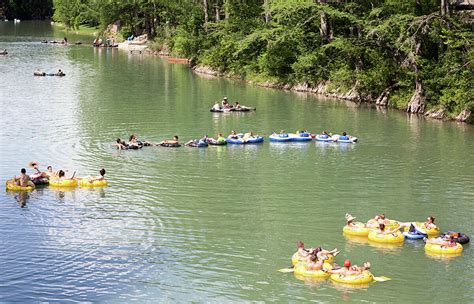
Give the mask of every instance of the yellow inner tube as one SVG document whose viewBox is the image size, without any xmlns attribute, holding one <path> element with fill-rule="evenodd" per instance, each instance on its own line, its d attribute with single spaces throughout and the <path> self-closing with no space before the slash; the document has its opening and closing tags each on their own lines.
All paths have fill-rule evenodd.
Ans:
<svg viewBox="0 0 474 304">
<path fill-rule="evenodd" d="M 429 236 L 435 236 L 439 234 L 440 232 L 440 231 L 438 227 L 434 228 L 427 228 L 425 227 L 423 222 L 416 222 L 415 225 L 416 229 L 423 233 L 423 232 Z"/>
<path fill-rule="evenodd" d="M 330 276 L 331 280 L 332 280 L 339 283 L 352 284 L 364 284 L 372 282 L 374 278 L 370 271 L 366 270 L 361 273 L 362 274 L 351 275 L 333 274 Z"/>
<path fill-rule="evenodd" d="M 300 257 L 298 253 L 299 252 L 297 252 L 293 254 L 292 259 L 292 264 L 293 266 L 299 263 L 305 263 L 305 258 Z M 330 257 L 323 262 L 325 263 L 332 263 L 334 260 L 333 256 L 328 256 Z"/>
<path fill-rule="evenodd" d="M 91 182 L 86 178 L 84 178 L 79 181 L 81 187 L 104 187 L 108 185 L 108 184 L 107 180 L 95 180 Z"/>
<path fill-rule="evenodd" d="M 343 231 L 343 233 L 347 235 L 360 236 L 367 236 L 369 233 L 370 229 L 364 226 L 366 225 L 360 222 L 356 222 L 352 224 L 356 225 L 354 226 L 344 226 Z"/>
<path fill-rule="evenodd" d="M 374 230 L 369 233 L 368 238 L 370 241 L 382 243 L 400 243 L 404 241 L 404 237 L 402 233 L 399 231 L 389 234 L 382 234 L 377 231 Z"/>
<path fill-rule="evenodd" d="M 294 274 L 299 275 L 306 277 L 319 278 L 326 278 L 330 276 L 330 274 L 321 270 L 307 270 L 305 264 L 303 263 L 297 263 L 294 269 Z M 329 270 L 333 268 L 331 264 L 327 263 L 323 263 L 323 269 Z"/>
<path fill-rule="evenodd" d="M 443 254 L 458 254 L 462 252 L 463 248 L 461 244 L 457 243 L 456 242 L 456 246 L 448 247 L 442 246 L 438 244 L 433 244 L 427 243 L 425 246 L 425 250 L 429 252 Z"/>
<path fill-rule="evenodd" d="M 6 189 L 10 191 L 32 191 L 35 187 L 34 183 L 30 182 L 32 181 L 28 182 L 28 185 L 30 186 L 23 187 L 18 185 L 12 180 L 8 180 L 6 183 Z"/>
<path fill-rule="evenodd" d="M 394 220 L 390 220 L 386 221 L 386 220 L 384 221 L 386 229 L 394 229 L 399 227 L 400 225 L 398 221 Z M 379 223 L 374 219 L 372 219 L 367 222 L 367 226 L 377 228 L 379 227 Z"/>
<path fill-rule="evenodd" d="M 63 180 L 51 179 L 48 184 L 54 187 L 77 187 L 78 183 L 79 182 L 75 179 L 67 179 Z"/>
</svg>

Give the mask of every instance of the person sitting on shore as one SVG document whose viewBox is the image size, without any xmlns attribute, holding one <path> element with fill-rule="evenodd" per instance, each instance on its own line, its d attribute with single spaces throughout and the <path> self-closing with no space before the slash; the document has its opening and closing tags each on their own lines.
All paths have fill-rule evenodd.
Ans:
<svg viewBox="0 0 474 304">
<path fill-rule="evenodd" d="M 34 187 L 34 185 L 31 180 L 29 175 L 27 174 L 26 173 L 26 169 L 24 168 L 23 167 L 20 171 L 20 176 L 14 176 L 12 180 L 13 180 L 15 184 L 21 187 L 25 187 L 32 186 Z"/>
<path fill-rule="evenodd" d="M 230 139 L 238 139 L 239 137 L 237 133 L 233 130 L 232 130 L 230 135 L 227 137 Z"/>
</svg>

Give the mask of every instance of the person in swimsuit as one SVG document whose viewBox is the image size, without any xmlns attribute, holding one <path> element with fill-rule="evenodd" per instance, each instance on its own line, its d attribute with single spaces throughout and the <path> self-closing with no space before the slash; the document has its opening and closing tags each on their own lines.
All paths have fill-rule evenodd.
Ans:
<svg viewBox="0 0 474 304">
<path fill-rule="evenodd" d="M 453 247 L 457 246 L 457 244 L 454 240 L 454 236 L 452 235 L 445 235 L 444 237 L 430 238 L 426 240 L 426 243 L 429 244 L 435 244 L 440 245 L 443 247 Z"/>
<path fill-rule="evenodd" d="M 230 139 L 238 139 L 238 137 L 237 133 L 233 130 L 232 130 L 230 135 L 227 137 Z"/>
<path fill-rule="evenodd" d="M 98 181 L 105 180 L 105 178 L 106 170 L 103 168 L 99 171 L 100 175 L 101 176 L 94 176 L 87 178 L 90 183 L 95 182 L 93 181 Z"/>
<path fill-rule="evenodd" d="M 13 177 L 13 181 L 19 186 L 24 187 L 30 186 L 32 183 L 29 175 L 27 174 L 26 173 L 26 169 L 24 168 L 22 168 L 20 172 L 20 176 L 16 177 L 17 176 Z"/>
<path fill-rule="evenodd" d="M 159 145 L 166 146 L 178 146 L 179 144 L 178 140 L 178 136 L 176 135 L 175 135 L 172 140 L 163 140 L 163 141 L 159 143 Z"/>
<path fill-rule="evenodd" d="M 117 138 L 116 143 L 115 143 L 111 145 L 115 147 L 119 150 L 124 150 L 129 148 L 129 146 L 125 141 L 120 139 L 121 138 Z"/>
</svg>

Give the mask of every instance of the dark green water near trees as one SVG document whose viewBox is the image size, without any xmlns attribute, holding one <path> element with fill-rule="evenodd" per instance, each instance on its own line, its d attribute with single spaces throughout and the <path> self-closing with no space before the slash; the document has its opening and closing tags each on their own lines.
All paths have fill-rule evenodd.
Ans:
<svg viewBox="0 0 474 304">
<path fill-rule="evenodd" d="M 10 55 L 0 57 L 0 179 L 3 183 L 35 158 L 44 169 L 48 164 L 80 176 L 94 174 L 104 166 L 111 185 L 103 189 L 54 190 L 46 187 L 28 193 L 0 192 L 0 301 L 78 301 L 141 302 L 304 301 L 329 302 L 352 301 L 415 303 L 454 301 L 459 304 L 473 302 L 473 251 L 468 244 L 460 257 L 426 256 L 422 242 L 406 242 L 401 246 L 389 247 L 343 237 L 344 213 L 349 212 L 364 221 L 383 211 L 388 217 L 403 221 L 422 220 L 433 214 L 442 230 L 457 230 L 473 236 L 474 168 L 474 127 L 410 117 L 398 111 L 382 110 L 307 95 L 260 88 L 225 79 L 208 79 L 192 74 L 186 65 L 168 65 L 163 59 L 130 54 L 116 49 L 94 49 L 88 46 L 63 46 L 38 43 L 43 39 L 61 39 L 65 34 L 55 31 L 48 23 L 22 22 L 16 25 L 11 22 L 0 23 L 0 49 L 7 48 Z M 302 280 L 275 270 L 289 266 L 298 239 L 310 246 L 337 247 L 343 251 L 335 260 L 340 263 L 348 257 L 355 264 L 371 261 L 374 275 L 387 275 L 392 281 L 354 288 L 323 281 Z M 110 146 L 116 138 L 136 133 L 140 138 L 157 141 L 177 135 L 184 141 L 202 136 L 249 130 L 267 137 L 262 145 L 170 149 L 150 147 L 137 151 L 117 151 Z M 268 135 L 281 129 L 292 131 L 304 128 L 316 133 L 323 130 L 346 131 L 359 137 L 360 143 L 350 145 L 309 143 L 277 144 L 268 142 Z M 210 105 L 226 94 L 230 100 L 258 108 L 256 112 L 226 115 L 209 113 Z M 47 71 L 65 70 L 66 77 L 32 77 L 37 68 Z M 70 41 L 92 39 L 68 35 Z"/>
</svg>

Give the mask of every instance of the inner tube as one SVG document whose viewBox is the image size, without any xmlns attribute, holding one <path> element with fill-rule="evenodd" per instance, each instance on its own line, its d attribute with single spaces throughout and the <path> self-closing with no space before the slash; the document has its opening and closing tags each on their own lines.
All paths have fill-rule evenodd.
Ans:
<svg viewBox="0 0 474 304">
<path fill-rule="evenodd" d="M 429 236 L 435 236 L 439 234 L 440 232 L 439 228 L 438 227 L 432 228 L 427 228 L 425 227 L 423 222 L 416 222 L 414 226 L 417 231 L 423 234 L 427 234 Z"/>
<path fill-rule="evenodd" d="M 404 241 L 404 235 L 399 231 L 389 234 L 382 234 L 377 231 L 373 230 L 369 232 L 368 237 L 369 240 L 374 242 L 383 243 L 400 243 Z"/>
<path fill-rule="evenodd" d="M 235 111 L 235 110 L 231 108 L 221 109 L 216 109 L 212 108 L 211 107 L 210 112 L 220 113 L 224 113 L 231 112 Z"/>
<path fill-rule="evenodd" d="M 218 146 L 223 145 L 227 145 L 227 141 L 209 141 L 208 144 L 210 145 L 214 145 Z"/>
<path fill-rule="evenodd" d="M 24 187 L 18 185 L 12 180 L 8 180 L 6 183 L 6 189 L 9 191 L 32 191 L 35 187 L 34 183 L 30 182 L 28 182 L 28 186 Z"/>
<path fill-rule="evenodd" d="M 463 245 L 469 243 L 470 239 L 466 234 L 459 232 L 449 231 L 447 231 L 442 233 L 441 237 L 443 237 L 447 235 L 452 236 L 450 235 L 454 236 L 453 240 L 458 243 L 462 244 Z"/>
<path fill-rule="evenodd" d="M 289 136 L 292 142 L 293 141 L 312 141 L 310 134 L 306 133 L 291 134 L 290 132 Z"/>
<path fill-rule="evenodd" d="M 161 143 L 160 146 L 165 147 L 180 147 L 182 146 L 178 143 Z"/>
<path fill-rule="evenodd" d="M 417 232 L 414 232 L 406 231 L 404 232 L 403 233 L 404 237 L 407 239 L 413 240 L 422 239 L 428 236 L 425 234 L 421 234 Z"/>
<path fill-rule="evenodd" d="M 190 147 L 199 147 L 197 148 L 203 147 L 207 147 L 208 145 L 208 143 L 207 142 L 199 141 L 196 143 L 197 142 L 193 142 L 187 145 Z"/>
<path fill-rule="evenodd" d="M 38 177 L 40 178 L 35 178 L 30 180 L 36 185 L 34 186 L 43 185 L 48 185 L 49 183 L 49 179 L 44 177 Z"/>
<path fill-rule="evenodd" d="M 236 108 L 238 109 L 233 109 L 233 111 L 238 112 L 247 112 L 251 110 L 248 108 Z"/>
<path fill-rule="evenodd" d="M 297 263 L 294 269 L 294 273 L 298 275 L 301 275 L 306 277 L 319 278 L 326 278 L 330 276 L 330 274 L 321 270 L 307 270 L 305 264 L 301 263 Z M 332 268 L 331 264 L 327 263 L 323 263 L 323 269 L 327 270 L 332 269 Z"/>
<path fill-rule="evenodd" d="M 51 186 L 58 187 L 71 187 L 69 188 L 77 187 L 78 183 L 79 182 L 75 179 L 67 179 L 63 180 L 53 179 L 49 181 L 49 185 Z"/>
<path fill-rule="evenodd" d="M 398 228 L 400 225 L 398 221 L 394 220 L 385 220 L 384 223 L 386 228 L 393 229 Z M 379 227 L 379 223 L 374 219 L 372 219 L 368 221 L 367 224 L 368 227 L 377 228 Z"/>
<path fill-rule="evenodd" d="M 330 276 L 331 280 L 332 280 L 339 283 L 352 284 L 363 284 L 373 282 L 374 278 L 370 271 L 366 270 L 359 274 L 353 275 L 333 274 Z"/>
<path fill-rule="evenodd" d="M 456 242 L 456 246 L 449 247 L 438 245 L 440 244 L 433 244 L 427 243 L 425 246 L 425 251 L 441 254 L 457 254 L 462 252 L 463 248 L 461 244 L 457 243 Z"/>
<path fill-rule="evenodd" d="M 258 143 L 262 143 L 264 140 L 265 139 L 261 136 L 256 136 L 252 137 L 246 140 L 244 143 L 249 144 Z"/>
<path fill-rule="evenodd" d="M 347 235 L 360 236 L 368 236 L 370 229 L 366 227 L 364 223 L 358 222 L 354 222 L 355 227 L 353 226 L 344 226 L 343 231 L 343 233 Z"/>
<path fill-rule="evenodd" d="M 95 180 L 91 182 L 86 178 L 82 178 L 79 183 L 81 187 L 104 187 L 108 185 L 108 181 L 104 179 L 105 180 Z"/>
<path fill-rule="evenodd" d="M 34 72 L 34 76 L 46 76 L 46 73 L 45 72 L 41 73 Z"/>
<path fill-rule="evenodd" d="M 334 141 L 332 137 L 325 134 L 323 135 L 324 134 L 319 134 L 315 136 L 315 140 L 317 141 L 328 142 L 332 142 Z"/>
<path fill-rule="evenodd" d="M 291 139 L 287 133 L 283 134 L 275 134 L 275 133 L 269 136 L 269 141 L 274 142 L 287 142 L 291 140 Z"/>
<path fill-rule="evenodd" d="M 293 254 L 292 259 L 292 264 L 293 266 L 299 263 L 305 263 L 305 258 L 302 258 L 297 252 Z M 333 256 L 329 256 L 325 261 L 324 259 L 324 263 L 332 263 L 334 261 L 334 257 Z"/>
</svg>

